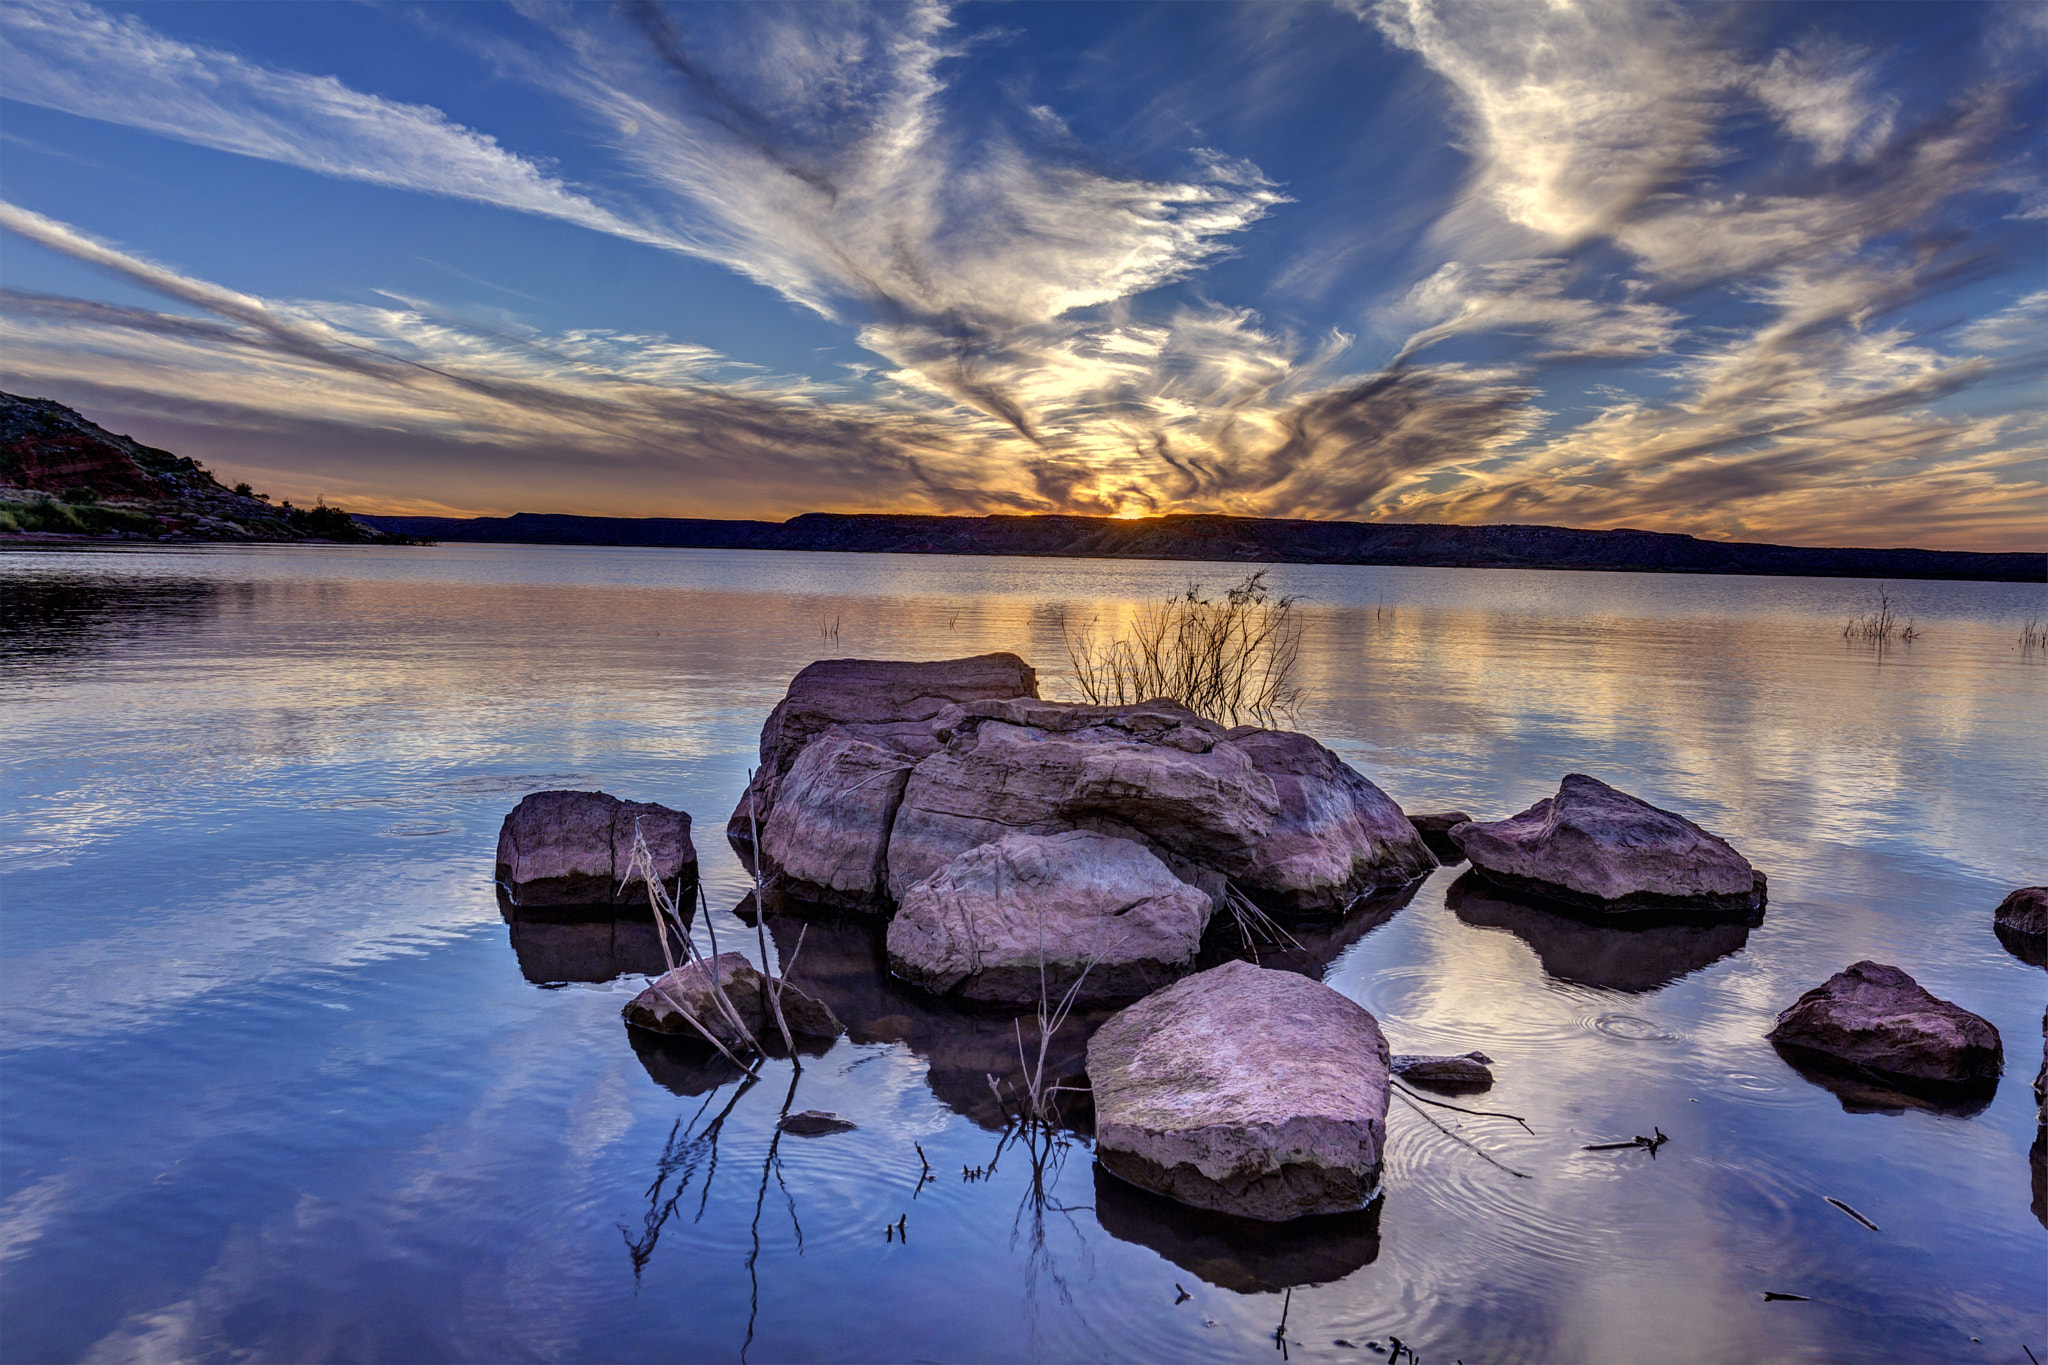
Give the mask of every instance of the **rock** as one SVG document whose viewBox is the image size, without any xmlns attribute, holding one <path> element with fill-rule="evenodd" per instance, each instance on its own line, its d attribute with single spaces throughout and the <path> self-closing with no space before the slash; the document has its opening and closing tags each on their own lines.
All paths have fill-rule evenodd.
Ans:
<svg viewBox="0 0 2048 1365">
<path fill-rule="evenodd" d="M 1994 930 L 2001 943 L 2014 955 L 2033 965 L 2048 967 L 2048 887 L 2026 887 L 2014 891 L 1999 904 L 1994 913 Z"/>
<path fill-rule="evenodd" d="M 953 660 L 918 662 L 848 659 L 819 661 L 800 670 L 762 728 L 759 765 L 753 783 L 728 822 L 727 837 L 746 856 L 751 856 L 754 818 L 764 826 L 772 816 L 782 779 L 812 740 L 830 728 L 841 727 L 863 741 L 917 758 L 936 751 L 938 743 L 931 735 L 931 722 L 946 706 L 990 699 L 1038 696 L 1035 672 L 1013 653 L 995 653 Z"/>
<path fill-rule="evenodd" d="M 1277 818 L 1255 847 L 1251 866 L 1235 879 L 1241 888 L 1268 913 L 1286 916 L 1326 916 L 1342 912 L 1360 898 L 1417 880 L 1439 866 L 1421 834 L 1386 794 L 1317 741 L 1300 733 L 1241 727 L 1228 732 L 1228 743 L 1250 757 L 1254 770 L 1271 781 L 1280 808 Z"/>
<path fill-rule="evenodd" d="M 1805 994 L 1780 1015 L 1768 1038 L 1782 1047 L 1799 1049 L 1887 1078 L 1946 1083 L 1996 1080 L 2002 1068 L 2002 1045 L 1995 1026 L 1955 1004 L 1934 998 L 1901 969 L 1865 960 L 1856 963 Z"/>
<path fill-rule="evenodd" d="M 1504 821 L 1455 825 L 1449 833 L 1482 876 L 1500 885 L 1569 904 L 1604 911 L 1661 910 L 1719 913 L 1752 913 L 1764 905 L 1765 878 L 1726 842 L 1684 819 L 1580 773 L 1565 776 L 1557 794 Z"/>
<path fill-rule="evenodd" d="M 1056 1004 L 1080 978 L 1082 1002 L 1134 998 L 1170 981 L 1191 967 L 1213 907 L 1208 896 L 1177 878 L 1157 857 L 1130 840 L 1077 830 L 1054 835 L 1013 834 L 968 850 L 907 891 L 886 936 L 891 969 L 935 994 L 957 993 L 966 999 L 1024 1004 L 1044 998 Z"/>
<path fill-rule="evenodd" d="M 1389 1070 L 1412 1083 L 1477 1091 L 1490 1088 L 1494 1078 L 1490 1069 L 1491 1059 L 1482 1053 L 1473 1052 L 1457 1056 L 1395 1055 L 1390 1059 Z"/>
<path fill-rule="evenodd" d="M 752 1039 L 765 1045 L 779 1040 L 779 1032 L 768 1010 L 765 979 L 740 952 L 726 952 L 708 961 L 698 960 L 661 975 L 627 1005 L 622 1013 L 629 1024 L 659 1033 L 707 1036 L 731 1049 L 745 1043 L 714 996 L 712 969 L 715 965 L 717 985 Z M 796 986 L 785 984 L 781 996 L 784 1016 L 793 1034 L 830 1039 L 845 1031 L 828 1007 Z"/>
<path fill-rule="evenodd" d="M 1093 1085 L 1099 1160 L 1113 1175 L 1197 1208 L 1270 1222 L 1362 1209 L 1377 1194 L 1389 1093 L 1387 1044 L 1371 1014 L 1330 988 L 1300 976 L 1234 961 L 1184 979 L 1115 1015 L 1088 1042 L 1088 1069 Z"/>
<path fill-rule="evenodd" d="M 1053 834 L 1082 827 L 1145 844 L 1181 877 L 1221 899 L 1224 877 L 1249 871 L 1257 845 L 1280 815 L 1272 782 L 1257 772 L 1245 751 L 1223 742 L 1223 729 L 1170 701 L 1107 708 L 1013 700 L 974 703 L 949 714 L 934 730 L 946 746 L 913 769 L 892 830 L 888 854 L 889 892 L 896 899 L 965 851 L 1011 833 Z"/>
<path fill-rule="evenodd" d="M 858 1125 L 832 1112 L 813 1110 L 807 1110 L 784 1117 L 777 1125 L 780 1131 L 798 1136 L 809 1137 L 835 1134 L 854 1130 Z"/>
<path fill-rule="evenodd" d="M 626 802 L 602 792 L 546 791 L 526 795 L 505 819 L 499 837 L 496 875 L 514 905 L 523 908 L 558 906 L 648 906 L 644 880 L 623 881 L 630 865 L 636 826 L 649 848 L 657 874 L 672 888 L 679 877 L 685 890 L 694 889 L 698 869 L 689 814 L 651 803 Z"/>
<path fill-rule="evenodd" d="M 1566 913 L 1574 908 L 1497 887 L 1473 871 L 1458 877 L 1445 891 L 1445 904 L 1460 921 L 1478 927 L 1503 929 L 1523 940 L 1535 954 L 1544 972 L 1554 979 L 1611 990 L 1637 993 L 1655 990 L 1744 948 L 1756 914 L 1740 919 L 1718 917 L 1702 922 L 1672 922 L 1668 912 L 1629 915 Z"/>
<path fill-rule="evenodd" d="M 816 903 L 869 911 L 887 910 L 886 857 L 890 830 L 911 768 L 910 759 L 901 752 L 860 739 L 846 729 L 835 727 L 818 736 L 796 759 L 781 780 L 774 808 L 761 832 L 759 868 L 771 888 Z"/>
<path fill-rule="evenodd" d="M 1407 817 L 1431 851 L 1444 865 L 1450 866 L 1465 860 L 1465 853 L 1448 835 L 1453 826 L 1471 822 L 1471 817 L 1463 811 L 1449 811 L 1440 813 L 1412 814 Z"/>
</svg>

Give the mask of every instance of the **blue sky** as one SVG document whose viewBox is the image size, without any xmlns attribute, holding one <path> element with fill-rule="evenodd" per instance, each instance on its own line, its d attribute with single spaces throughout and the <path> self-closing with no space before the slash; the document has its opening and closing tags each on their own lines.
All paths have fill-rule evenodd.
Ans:
<svg viewBox="0 0 2048 1365">
<path fill-rule="evenodd" d="M 0 4 L 0 385 L 69 402 L 97 420 L 299 501 L 318 495 L 360 510 L 782 517 L 809 510 L 1168 512 L 1637 527 L 1796 543 L 2042 548 L 2048 337 L 2048 5 L 1684 5 L 1357 0 L 1354 4 L 659 5 Z"/>
</svg>

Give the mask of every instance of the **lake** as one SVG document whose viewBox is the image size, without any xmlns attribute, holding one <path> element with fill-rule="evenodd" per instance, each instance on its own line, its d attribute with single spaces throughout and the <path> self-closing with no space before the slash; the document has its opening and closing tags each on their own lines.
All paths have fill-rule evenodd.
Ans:
<svg viewBox="0 0 2048 1365">
<path fill-rule="evenodd" d="M 1882 652 L 1841 638 L 1878 585 L 1836 580 L 1275 565 L 1269 579 L 1307 612 L 1299 727 L 1323 740 L 1408 809 L 1512 814 L 1583 770 L 1728 837 L 1771 881 L 1761 925 L 1610 929 L 1488 897 L 1443 868 L 1406 898 L 1303 933 L 1294 964 L 1369 1008 L 1398 1052 L 1487 1052 L 1499 1081 L 1466 1104 L 1527 1122 L 1393 1105 L 1383 1197 L 1369 1218 L 1254 1235 L 1206 1222 L 1098 1174 L 1085 1132 L 1006 1134 L 983 1077 L 1015 1062 L 1006 1021 L 958 1017 L 885 977 L 868 928 L 813 923 L 795 972 L 852 1026 L 830 1051 L 743 1085 L 690 1050 L 628 1034 L 619 1010 L 644 985 L 653 934 L 644 924 L 507 923 L 491 885 L 498 824 L 526 791 L 585 786 L 690 811 L 711 911 L 693 932 L 758 957 L 755 930 L 733 914 L 749 883 L 722 836 L 768 713 L 795 671 L 819 657 L 943 658 L 1013 649 L 1062 690 L 1062 621 L 1117 625 L 1194 578 L 1221 588 L 1241 569 L 1212 564 L 447 545 L 432 548 L 174 547 L 0 554 L 6 777 L 0 800 L 0 1352 L 7 1360 L 1387 1360 L 1394 1337 L 1427 1362 L 1863 1361 L 2048 1359 L 2048 1232 L 2030 1208 L 2029 1151 L 2048 977 L 2000 947 L 1990 912 L 2012 887 L 2048 883 L 2048 658 L 2018 648 L 2021 623 L 2048 614 L 2043 586 L 1918 582 L 1889 588 L 1926 633 Z M 1855 959 L 1891 962 L 2000 1028 L 2007 1071 L 1989 1105 L 1960 1113 L 1807 1079 L 1763 1040 L 1777 1010 Z M 777 1140 L 778 1115 L 812 1107 L 852 1118 L 853 1133 Z M 1671 1138 L 1657 1153 L 1583 1150 L 1656 1128 Z"/>
</svg>

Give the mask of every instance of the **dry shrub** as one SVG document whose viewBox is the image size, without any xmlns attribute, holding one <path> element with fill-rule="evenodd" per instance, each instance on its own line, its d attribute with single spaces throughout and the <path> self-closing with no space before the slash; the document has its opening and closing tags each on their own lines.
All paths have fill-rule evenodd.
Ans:
<svg viewBox="0 0 2048 1365">
<path fill-rule="evenodd" d="M 1078 690 L 1089 704 L 1122 705 L 1166 697 L 1220 723 L 1232 725 L 1253 721 L 1264 724 L 1293 715 L 1305 693 L 1294 681 L 1303 630 L 1295 596 L 1274 596 L 1259 569 L 1217 598 L 1204 597 L 1199 584 L 1192 583 L 1180 594 L 1141 612 L 1130 634 L 1105 641 L 1098 638 L 1096 621 L 1077 631 L 1063 626 L 1063 639 Z"/>
</svg>

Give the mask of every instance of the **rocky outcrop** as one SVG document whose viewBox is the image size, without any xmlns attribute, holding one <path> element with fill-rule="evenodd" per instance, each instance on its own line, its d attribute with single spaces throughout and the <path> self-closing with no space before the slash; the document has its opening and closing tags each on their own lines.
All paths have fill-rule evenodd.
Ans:
<svg viewBox="0 0 2048 1365">
<path fill-rule="evenodd" d="M 783 779 L 810 742 L 836 726 L 860 741 L 916 759 L 935 753 L 940 743 L 932 736 L 932 722 L 946 707 L 980 700 L 1038 696 L 1035 672 L 1013 653 L 995 653 L 959 659 L 923 662 L 847 659 L 818 661 L 800 670 L 762 728 L 759 765 L 751 786 L 728 821 L 727 836 L 744 858 L 752 856 L 756 822 L 765 827 L 772 817 Z"/>
<path fill-rule="evenodd" d="M 695 886 L 698 860 L 690 836 L 690 815 L 652 803 L 626 802 L 602 792 L 546 791 L 527 795 L 504 820 L 498 842 L 496 877 L 514 905 L 523 908 L 556 906 L 647 906 L 645 880 L 628 878 L 636 829 L 648 846 L 657 875 L 673 889 L 679 878 L 685 892 Z"/>
<path fill-rule="evenodd" d="M 2014 955 L 2033 965 L 2048 967 L 2048 887 L 2027 887 L 2013 891 L 1994 910 L 1994 930 L 2001 943 Z"/>
<path fill-rule="evenodd" d="M 890 832 L 913 762 L 905 752 L 861 739 L 848 729 L 835 727 L 820 735 L 801 752 L 778 783 L 775 803 L 762 830 L 756 864 L 770 886 L 808 901 L 862 911 L 886 911 L 886 861 Z"/>
<path fill-rule="evenodd" d="M 1449 833 L 1482 877 L 1511 889 L 1584 908 L 1613 912 L 1652 910 L 1718 914 L 1749 914 L 1763 908 L 1766 879 L 1725 841 L 1680 816 L 1661 809 L 1588 776 L 1573 773 L 1564 778 L 1557 794 L 1502 822 L 1457 824 Z"/>
<path fill-rule="evenodd" d="M 710 1038 L 730 1049 L 779 1039 L 779 1032 L 769 1008 L 766 979 L 741 953 L 727 952 L 713 959 L 693 961 L 661 975 L 624 1007 L 623 1016 L 629 1024 L 658 1033 Z M 784 984 L 780 996 L 782 1014 L 793 1034 L 811 1038 L 833 1038 L 844 1032 L 844 1027 L 823 1002 L 794 985 Z M 714 989 L 728 1001 L 749 1035 L 743 1039 L 714 993 Z"/>
<path fill-rule="evenodd" d="M 1462 810 L 1432 813 L 1412 814 L 1407 817 L 1427 846 L 1443 865 L 1450 866 L 1465 860 L 1465 853 L 1450 836 L 1449 831 L 1456 826 L 1472 822 L 1472 817 Z"/>
<path fill-rule="evenodd" d="M 1324 916 L 1339 913 L 1362 896 L 1425 876 L 1439 864 L 1421 833 L 1386 794 L 1317 741 L 1301 733 L 1242 727 L 1228 731 L 1229 744 L 1248 756 L 1255 772 L 1271 781 L 1280 812 L 1256 844 L 1250 866 L 1236 881 L 1268 912 L 1290 916 Z"/>
<path fill-rule="evenodd" d="M 1935 998 L 1899 968 L 1865 960 L 1856 963 L 1805 994 L 1781 1014 L 1767 1038 L 1782 1048 L 1794 1049 L 1886 1079 L 1947 1084 L 1996 1081 L 2002 1067 L 2002 1043 L 1994 1025 L 1953 1003 Z"/>
<path fill-rule="evenodd" d="M 1233 961 L 1175 983 L 1115 1015 L 1088 1044 L 1099 1160 L 1111 1174 L 1194 1207 L 1269 1222 L 1362 1209 L 1377 1193 L 1389 1097 L 1388 1046 L 1371 1014 L 1329 987 L 1294 974 Z"/>
<path fill-rule="evenodd" d="M 1180 880 L 1148 850 L 1128 840 L 1077 830 L 1054 835 L 1010 835 L 963 852 L 934 875 L 910 888 L 886 934 L 890 965 L 897 974 L 937 994 L 955 993 L 967 999 L 1013 1003 L 1060 1001 L 1078 980 L 1078 1001 L 1133 999 L 1174 979 L 1192 965 L 1212 909 L 1209 896 Z"/>
</svg>

